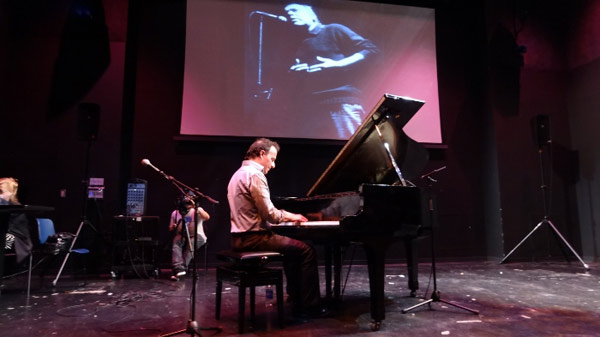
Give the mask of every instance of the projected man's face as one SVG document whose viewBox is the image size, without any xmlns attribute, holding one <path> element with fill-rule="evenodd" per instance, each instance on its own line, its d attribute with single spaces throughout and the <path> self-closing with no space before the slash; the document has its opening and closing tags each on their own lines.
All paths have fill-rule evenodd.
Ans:
<svg viewBox="0 0 600 337">
<path fill-rule="evenodd" d="M 290 18 L 293 24 L 299 26 L 306 25 L 310 26 L 318 21 L 316 15 L 310 6 L 297 4 L 290 4 L 285 7 L 285 10 Z"/>
</svg>

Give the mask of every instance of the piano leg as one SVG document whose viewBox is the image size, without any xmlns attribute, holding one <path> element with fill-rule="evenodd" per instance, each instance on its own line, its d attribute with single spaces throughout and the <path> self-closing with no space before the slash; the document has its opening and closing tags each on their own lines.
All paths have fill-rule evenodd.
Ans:
<svg viewBox="0 0 600 337">
<path fill-rule="evenodd" d="M 376 240 L 363 240 L 365 252 L 367 257 L 369 277 L 370 289 L 370 305 L 372 322 L 371 325 L 371 330 L 375 331 L 380 330 L 381 322 L 385 317 L 384 289 L 385 285 L 385 257 L 388 246 L 394 241 L 390 240 L 382 240 L 380 238 Z"/>
<path fill-rule="evenodd" d="M 333 248 L 331 245 L 327 244 L 328 245 L 324 245 L 325 265 L 325 283 L 326 297 L 327 299 L 331 299 L 332 295 L 332 286 L 331 288 L 332 280 L 332 254 Z"/>
<path fill-rule="evenodd" d="M 414 244 L 414 239 L 404 239 L 405 250 L 406 250 L 407 265 L 408 283 L 408 287 L 410 290 L 410 297 L 416 297 L 416 292 L 419 288 L 418 275 L 418 264 L 416 250 L 416 246 L 418 246 Z"/>
<path fill-rule="evenodd" d="M 330 245 L 328 244 L 324 246 L 325 266 L 325 288 L 326 292 L 325 297 L 329 299 L 341 300 L 341 259 L 342 261 L 341 245 L 336 243 L 337 244 Z M 333 269 L 333 275 L 331 274 Z"/>
<path fill-rule="evenodd" d="M 341 296 L 341 262 L 342 258 L 341 247 L 339 244 L 335 244 L 333 250 L 333 262 L 334 274 L 333 272 L 334 280 L 334 285 L 333 294 L 335 300 L 340 300 Z"/>
</svg>

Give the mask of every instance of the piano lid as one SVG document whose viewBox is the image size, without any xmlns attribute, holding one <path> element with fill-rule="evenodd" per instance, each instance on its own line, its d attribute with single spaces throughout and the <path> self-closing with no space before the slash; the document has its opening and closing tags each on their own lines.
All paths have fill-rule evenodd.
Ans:
<svg viewBox="0 0 600 337">
<path fill-rule="evenodd" d="M 376 129 L 376 124 L 381 131 L 384 142 L 388 143 L 390 151 L 396 162 L 405 180 L 410 180 L 416 177 L 423 169 L 428 159 L 428 153 L 423 146 L 407 136 L 402 129 L 421 107 L 425 102 L 406 97 L 385 94 L 371 111 L 357 130 L 308 192 L 307 196 L 357 190 L 362 183 L 381 184 L 392 184 L 399 181 L 398 175 L 391 163 L 381 139 Z"/>
</svg>

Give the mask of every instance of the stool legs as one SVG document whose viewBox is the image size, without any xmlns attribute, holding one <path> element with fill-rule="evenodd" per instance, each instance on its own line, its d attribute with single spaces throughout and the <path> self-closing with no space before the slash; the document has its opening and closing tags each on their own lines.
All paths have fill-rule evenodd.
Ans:
<svg viewBox="0 0 600 337">
<path fill-rule="evenodd" d="M 238 286 L 238 330 L 241 335 L 244 331 L 244 321 L 246 301 L 246 288 L 250 288 L 250 314 L 251 322 L 255 324 L 256 286 L 274 284 L 276 288 L 277 303 L 278 319 L 279 327 L 283 329 L 284 325 L 283 275 L 280 270 L 275 270 L 263 269 L 249 273 L 244 270 L 236 270 L 226 267 L 217 267 L 217 274 L 215 319 L 219 320 L 221 315 L 222 293 L 223 281 L 232 283 Z"/>
<path fill-rule="evenodd" d="M 246 288 L 244 285 L 240 285 L 239 287 L 238 304 L 238 330 L 240 334 L 242 334 L 244 329 L 244 322 L 245 306 Z"/>
<path fill-rule="evenodd" d="M 283 277 L 279 278 L 277 283 L 276 286 L 277 306 L 278 314 L 279 327 L 283 329 L 284 325 L 284 310 L 283 291 L 282 278 Z"/>
<path fill-rule="evenodd" d="M 256 287 L 252 286 L 250 288 L 250 313 L 251 321 L 254 325 L 255 323 L 255 288 Z"/>
<path fill-rule="evenodd" d="M 216 320 L 219 320 L 220 318 L 221 301 L 222 285 L 222 281 L 218 280 L 217 279 L 216 296 L 216 301 L 215 316 Z"/>
</svg>

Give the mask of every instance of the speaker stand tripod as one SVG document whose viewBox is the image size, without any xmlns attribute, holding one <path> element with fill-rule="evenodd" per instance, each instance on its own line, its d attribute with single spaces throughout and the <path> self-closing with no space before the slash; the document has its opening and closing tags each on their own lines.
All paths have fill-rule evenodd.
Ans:
<svg viewBox="0 0 600 337">
<path fill-rule="evenodd" d="M 75 235 L 64 258 L 60 268 L 55 278 L 52 282 L 53 287 L 54 285 L 55 287 L 59 279 L 71 253 L 85 254 L 89 253 L 89 250 L 84 248 L 77 249 L 73 249 L 84 225 L 88 225 L 96 232 L 97 232 L 93 225 L 87 219 L 87 204 L 89 199 L 88 197 L 89 173 L 89 169 L 91 146 L 93 137 L 89 137 L 87 140 L 84 175 L 83 184 L 84 184 L 83 195 L 82 220 L 79 225 Z"/>
<path fill-rule="evenodd" d="M 477 315 L 479 314 L 479 311 L 467 307 L 442 299 L 440 292 L 437 287 L 436 262 L 435 246 L 434 223 L 435 219 L 434 212 L 435 214 L 434 202 L 432 192 L 432 183 L 437 181 L 431 175 L 446 168 L 442 167 L 426 174 L 420 177 L 428 180 L 428 211 L 431 228 L 431 238 L 430 242 L 431 246 L 431 260 L 433 283 L 433 288 L 431 298 L 410 307 L 400 310 L 403 314 L 428 304 L 431 309 L 431 303 L 439 302 L 465 310 Z"/>
<path fill-rule="evenodd" d="M 84 248 L 74 249 L 73 248 L 79 236 L 83 226 L 87 224 L 95 230 L 89 221 L 84 218 L 80 223 L 76 233 L 66 254 L 64 258 L 60 268 L 55 278 L 52 282 L 52 285 L 55 287 L 61 275 L 64 268 L 69 257 L 72 252 L 80 254 L 84 254 L 89 253 L 89 250 Z"/>
<path fill-rule="evenodd" d="M 578 259 L 586 270 L 590 269 L 589 267 L 577 253 L 574 249 L 563 236 L 558 230 L 549 218 L 549 208 L 548 203 L 549 203 L 547 195 L 546 190 L 548 186 L 545 183 L 545 169 L 543 163 L 543 146 L 539 145 L 538 151 L 541 175 L 541 189 L 543 200 L 544 216 L 542 220 L 519 242 L 500 262 L 500 264 L 504 263 L 513 252 L 517 249 L 535 232 L 544 225 L 548 225 L 553 231 L 556 236 L 562 240 L 562 241 Z"/>
</svg>

